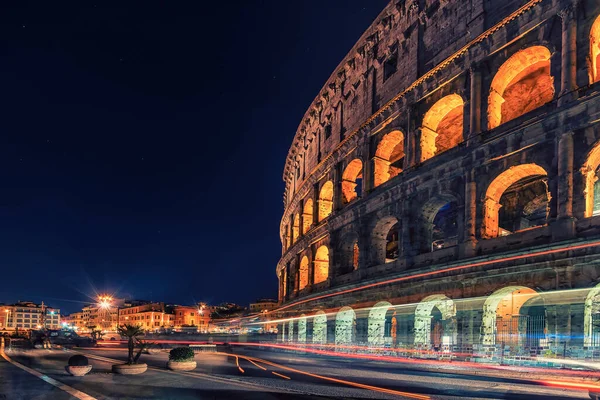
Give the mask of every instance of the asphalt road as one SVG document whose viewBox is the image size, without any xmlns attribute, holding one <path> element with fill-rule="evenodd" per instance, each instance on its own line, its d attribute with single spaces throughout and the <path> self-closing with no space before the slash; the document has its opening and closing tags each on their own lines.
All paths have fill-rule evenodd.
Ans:
<svg viewBox="0 0 600 400">
<path fill-rule="evenodd" d="M 113 375 L 110 371 L 111 365 L 127 359 L 124 349 L 91 349 L 79 350 L 89 356 L 93 371 L 83 378 L 71 377 L 63 369 L 73 352 L 61 350 L 38 350 L 9 354 L 15 361 L 97 399 L 294 399 L 313 398 L 378 399 L 414 398 L 419 399 L 589 399 L 587 391 L 546 387 L 534 381 L 500 377 L 456 375 L 451 372 L 409 370 L 400 365 L 381 362 L 292 354 L 234 347 L 231 353 L 235 355 L 201 353 L 196 356 L 198 367 L 191 373 L 177 373 L 166 370 L 167 352 L 142 356 L 140 362 L 146 362 L 150 368 L 145 374 L 134 376 Z M 3 360 L 0 364 L 0 399 L 66 399 L 74 397 Z"/>
</svg>

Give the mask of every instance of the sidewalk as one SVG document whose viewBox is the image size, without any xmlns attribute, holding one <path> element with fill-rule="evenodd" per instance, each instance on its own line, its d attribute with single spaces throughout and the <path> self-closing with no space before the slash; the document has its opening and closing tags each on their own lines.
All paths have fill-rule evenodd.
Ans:
<svg viewBox="0 0 600 400">
<path fill-rule="evenodd" d="M 76 399 L 69 394 L 15 366 L 0 357 L 0 399 L 21 400 L 27 400 L 37 398 L 44 399 L 69 400 Z"/>
</svg>

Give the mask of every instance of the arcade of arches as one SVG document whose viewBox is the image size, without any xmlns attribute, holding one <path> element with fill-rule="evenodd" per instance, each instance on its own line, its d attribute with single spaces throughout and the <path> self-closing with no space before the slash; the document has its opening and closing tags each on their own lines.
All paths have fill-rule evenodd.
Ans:
<svg viewBox="0 0 600 400">
<path fill-rule="evenodd" d="M 386 182 L 397 175 L 402 172 L 404 157 L 404 135 L 399 131 L 394 131 L 387 134 L 383 137 L 378 145 L 373 161 L 374 173 L 374 186 L 376 187 Z"/>
<path fill-rule="evenodd" d="M 362 161 L 359 159 L 354 159 L 347 166 L 342 175 L 342 187 L 343 203 L 347 204 L 354 200 L 362 195 Z"/>
<path fill-rule="evenodd" d="M 317 284 L 323 282 L 327 280 L 329 276 L 329 250 L 326 246 L 322 246 L 317 249 L 314 262 L 314 283 Z"/>
<path fill-rule="evenodd" d="M 424 116 L 421 131 L 421 161 L 427 160 L 438 154 L 439 154 L 456 146 L 463 141 L 463 115 L 464 103 L 460 95 L 452 94 L 442 98 L 434 104 Z"/>
<path fill-rule="evenodd" d="M 331 214 L 333 209 L 333 183 L 330 181 L 326 181 L 323 185 L 319 193 L 318 208 L 318 221 L 321 222 Z"/>
</svg>

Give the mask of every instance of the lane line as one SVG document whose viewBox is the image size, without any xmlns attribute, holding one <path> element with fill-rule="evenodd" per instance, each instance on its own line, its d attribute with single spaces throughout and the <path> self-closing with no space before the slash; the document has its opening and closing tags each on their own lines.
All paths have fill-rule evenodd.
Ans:
<svg viewBox="0 0 600 400">
<path fill-rule="evenodd" d="M 324 380 L 369 390 L 390 394 L 403 396 L 419 400 L 426 400 L 430 399 L 430 396 L 398 391 L 370 385 L 362 384 L 355 382 L 315 374 L 289 367 L 262 359 L 254 357 L 242 355 L 238 356 L 249 361 L 251 360 L 275 367 L 281 369 Z M 238 355 L 227 353 L 217 353 L 220 354 L 237 357 Z"/>
<path fill-rule="evenodd" d="M 97 400 L 96 398 L 65 384 L 37 371 L 11 359 L 8 355 L 5 354 L 3 350 L 0 350 L 0 354 L 6 361 L 15 366 L 33 375 L 65 392 L 78 399 L 83 400 Z"/>
<path fill-rule="evenodd" d="M 272 371 L 272 375 L 273 374 L 277 376 L 281 377 L 288 380 L 291 380 L 291 378 L 282 374 L 280 374 L 276 372 Z"/>
</svg>

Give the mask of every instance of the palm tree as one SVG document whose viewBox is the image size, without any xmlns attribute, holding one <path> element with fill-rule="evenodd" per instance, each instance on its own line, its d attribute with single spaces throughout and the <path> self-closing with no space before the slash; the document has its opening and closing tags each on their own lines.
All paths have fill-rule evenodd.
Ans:
<svg viewBox="0 0 600 400">
<path fill-rule="evenodd" d="M 128 360 L 127 364 L 136 364 L 140 356 L 142 351 L 146 348 L 145 343 L 141 343 L 142 345 L 137 355 L 134 358 L 134 349 L 136 342 L 141 342 L 138 338 L 138 336 L 141 336 L 144 332 L 142 328 L 138 326 L 132 325 L 124 325 L 117 328 L 119 334 L 128 338 Z"/>
</svg>

